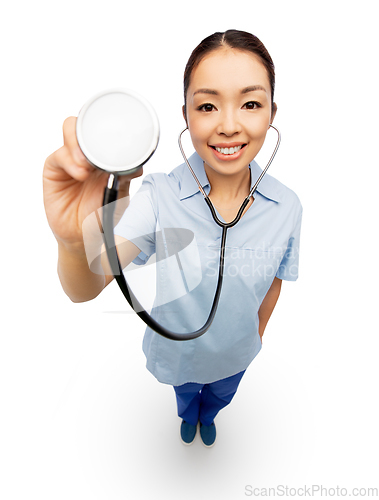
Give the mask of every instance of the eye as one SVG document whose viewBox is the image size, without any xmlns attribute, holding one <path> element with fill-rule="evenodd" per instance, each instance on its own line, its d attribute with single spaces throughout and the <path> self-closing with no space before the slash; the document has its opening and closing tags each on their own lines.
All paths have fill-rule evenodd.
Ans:
<svg viewBox="0 0 379 500">
<path fill-rule="evenodd" d="M 199 111 L 210 112 L 214 110 L 215 109 L 214 105 L 210 104 L 211 103 L 207 103 L 203 104 L 197 108 Z"/>
<path fill-rule="evenodd" d="M 258 108 L 261 107 L 261 104 L 255 101 L 250 101 L 246 103 L 245 103 L 243 107 L 249 110 L 253 110 Z"/>
</svg>

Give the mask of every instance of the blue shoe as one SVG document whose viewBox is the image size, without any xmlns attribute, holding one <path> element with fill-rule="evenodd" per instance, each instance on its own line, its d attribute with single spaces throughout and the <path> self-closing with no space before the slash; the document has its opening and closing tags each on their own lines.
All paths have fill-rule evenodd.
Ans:
<svg viewBox="0 0 379 500">
<path fill-rule="evenodd" d="M 192 425 L 188 423 L 183 420 L 181 424 L 180 430 L 180 434 L 182 442 L 186 445 L 191 445 L 193 442 L 195 438 L 197 430 L 197 425 Z"/>
<path fill-rule="evenodd" d="M 214 423 L 214 422 L 209 426 L 205 426 L 200 421 L 200 434 L 203 444 L 207 447 L 211 447 L 215 444 L 216 436 L 216 427 Z"/>
</svg>

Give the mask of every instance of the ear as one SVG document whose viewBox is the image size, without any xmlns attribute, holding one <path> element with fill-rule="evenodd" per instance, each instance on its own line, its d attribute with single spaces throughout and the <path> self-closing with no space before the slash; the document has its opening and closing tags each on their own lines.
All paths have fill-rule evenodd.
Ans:
<svg viewBox="0 0 379 500">
<path fill-rule="evenodd" d="M 273 103 L 271 116 L 270 125 L 273 122 L 277 111 L 277 107 L 276 103 Z"/>
<path fill-rule="evenodd" d="M 187 126 L 188 126 L 188 124 L 186 116 L 186 108 L 184 104 L 182 108 L 182 113 Z"/>
</svg>

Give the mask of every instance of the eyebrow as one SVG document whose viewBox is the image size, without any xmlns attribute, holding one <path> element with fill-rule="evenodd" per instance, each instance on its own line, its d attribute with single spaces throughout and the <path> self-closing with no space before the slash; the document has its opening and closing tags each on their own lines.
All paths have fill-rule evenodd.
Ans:
<svg viewBox="0 0 379 500">
<path fill-rule="evenodd" d="M 263 86 L 259 85 L 254 85 L 243 88 L 241 91 L 241 94 L 245 94 L 251 92 L 257 91 L 259 90 L 263 91 L 267 93 L 267 91 Z M 220 94 L 216 90 L 204 88 L 203 88 L 196 90 L 193 95 L 193 96 L 200 93 L 205 94 L 215 95 L 219 95 Z"/>
<path fill-rule="evenodd" d="M 267 91 L 263 86 L 259 85 L 252 85 L 254 86 L 249 86 L 243 89 L 242 88 L 241 94 L 245 94 L 251 92 L 253 92 L 259 90 L 263 91 L 267 93 Z"/>
<path fill-rule="evenodd" d="M 200 89 L 196 90 L 193 94 L 193 96 L 200 93 L 205 94 L 218 95 L 218 92 L 214 90 L 203 88 L 205 89 Z"/>
</svg>

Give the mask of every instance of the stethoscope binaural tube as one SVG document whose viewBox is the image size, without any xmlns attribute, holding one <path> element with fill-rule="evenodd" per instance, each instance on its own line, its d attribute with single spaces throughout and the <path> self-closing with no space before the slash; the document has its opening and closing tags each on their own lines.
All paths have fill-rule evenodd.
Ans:
<svg viewBox="0 0 379 500">
<path fill-rule="evenodd" d="M 274 126 L 270 123 L 270 127 L 276 131 L 278 136 L 276 145 L 272 154 L 265 168 L 260 175 L 254 185 L 251 189 L 248 195 L 242 203 L 238 213 L 234 220 L 229 223 L 225 223 L 221 221 L 218 217 L 211 201 L 208 196 L 205 192 L 201 185 L 201 184 L 191 166 L 184 152 L 183 145 L 182 147 L 181 137 L 186 130 L 188 130 L 187 126 L 179 135 L 178 141 L 179 143 L 179 147 L 186 164 L 195 180 L 198 186 L 200 191 L 203 195 L 205 200 L 210 208 L 213 218 L 219 226 L 229 228 L 235 225 L 240 219 L 244 210 L 252 197 L 262 179 L 266 173 L 274 158 L 280 145 L 281 137 L 280 131 Z"/>
<path fill-rule="evenodd" d="M 279 130 L 271 124 L 270 126 L 278 133 L 278 139 L 272 156 L 248 195 L 243 202 L 234 220 L 228 223 L 222 222 L 218 217 L 211 201 L 205 192 L 191 167 L 185 154 L 181 142 L 181 137 L 186 128 L 179 134 L 179 146 L 184 159 L 200 189 L 215 221 L 222 229 L 222 234 L 220 248 L 219 273 L 216 290 L 211 309 L 208 318 L 203 326 L 194 332 L 188 333 L 177 333 L 170 330 L 159 324 L 141 305 L 126 282 L 119 259 L 115 242 L 113 228 L 113 216 L 118 193 L 118 181 L 117 174 L 110 174 L 107 187 L 105 189 L 103 203 L 103 233 L 105 247 L 112 272 L 120 288 L 126 299 L 132 308 L 143 321 L 153 330 L 164 337 L 172 340 L 179 341 L 191 340 L 202 336 L 210 327 L 213 321 L 217 308 L 221 292 L 223 277 L 225 254 L 225 247 L 227 230 L 237 224 L 241 218 L 245 209 L 263 177 L 267 171 L 273 160 L 279 147 L 281 138 Z"/>
</svg>

